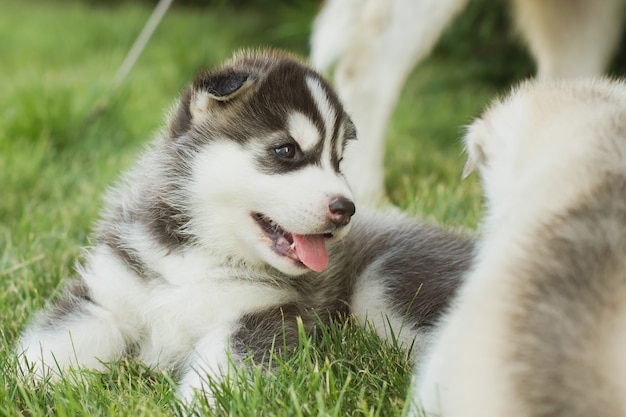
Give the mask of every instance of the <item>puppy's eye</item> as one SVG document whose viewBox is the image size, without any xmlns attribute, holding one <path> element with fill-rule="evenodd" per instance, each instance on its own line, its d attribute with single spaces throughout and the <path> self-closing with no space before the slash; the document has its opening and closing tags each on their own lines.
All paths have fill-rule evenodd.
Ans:
<svg viewBox="0 0 626 417">
<path fill-rule="evenodd" d="M 296 153 L 296 146 L 293 144 L 284 144 L 274 149 L 274 153 L 279 157 L 285 159 L 292 159 L 295 157 Z"/>
</svg>

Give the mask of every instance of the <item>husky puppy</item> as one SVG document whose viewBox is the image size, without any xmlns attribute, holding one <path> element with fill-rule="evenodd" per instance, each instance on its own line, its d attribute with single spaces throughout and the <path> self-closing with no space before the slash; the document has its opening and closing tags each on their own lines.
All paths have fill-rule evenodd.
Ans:
<svg viewBox="0 0 626 417">
<path fill-rule="evenodd" d="M 218 378 L 229 370 L 229 352 L 235 365 L 251 354 L 259 363 L 268 352 L 297 346 L 299 321 L 310 331 L 320 321 L 353 313 L 360 321 L 371 320 L 383 336 L 392 330 L 409 344 L 416 338 L 416 352 L 427 341 L 433 323 L 456 289 L 461 275 L 468 268 L 473 248 L 471 239 L 389 213 L 355 213 L 352 194 L 339 168 L 346 142 L 355 139 L 355 128 L 331 88 L 314 70 L 284 52 L 247 52 L 237 53 L 232 60 L 214 70 L 201 73 L 184 92 L 172 112 L 166 130 L 152 144 L 135 166 L 108 196 L 102 217 L 97 226 L 95 245 L 89 251 L 76 280 L 69 282 L 65 291 L 25 329 L 18 346 L 24 368 L 40 379 L 71 367 L 105 368 L 103 364 L 131 354 L 148 364 L 175 372 L 180 378 L 180 396 L 189 401 L 198 389 L 208 390 L 206 375 Z"/>
<path fill-rule="evenodd" d="M 475 264 L 443 321 L 441 331 L 418 371 L 414 404 L 431 416 L 519 416 L 616 417 L 626 415 L 626 363 L 623 352 L 626 341 L 626 83 L 598 79 L 585 81 L 524 83 L 506 99 L 495 102 L 480 119 L 471 125 L 465 139 L 468 156 L 466 174 L 478 166 L 482 179 L 488 210 Z"/>
<path fill-rule="evenodd" d="M 446 27 L 467 4 L 467 0 L 327 0 L 315 21 L 311 41 L 311 60 L 318 69 L 327 70 L 333 63 L 337 64 L 334 73 L 338 93 L 352 117 L 360 133 L 360 138 L 347 149 L 344 169 L 359 202 L 375 202 L 384 195 L 384 140 L 387 124 L 406 78 L 414 66 L 428 55 Z M 619 42 L 623 21 L 625 0 L 512 0 L 516 24 L 537 63 L 539 77 L 543 78 L 597 75 L 602 74 Z"/>
</svg>

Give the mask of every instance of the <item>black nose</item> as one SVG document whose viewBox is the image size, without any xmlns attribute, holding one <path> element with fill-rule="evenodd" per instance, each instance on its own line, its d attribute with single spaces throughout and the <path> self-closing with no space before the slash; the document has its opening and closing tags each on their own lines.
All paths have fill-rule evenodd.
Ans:
<svg viewBox="0 0 626 417">
<path fill-rule="evenodd" d="M 329 217 L 332 222 L 337 226 L 343 226 L 347 225 L 350 221 L 351 217 L 355 214 L 355 207 L 354 203 L 350 200 L 343 197 L 339 197 L 332 200 L 329 204 Z"/>
</svg>

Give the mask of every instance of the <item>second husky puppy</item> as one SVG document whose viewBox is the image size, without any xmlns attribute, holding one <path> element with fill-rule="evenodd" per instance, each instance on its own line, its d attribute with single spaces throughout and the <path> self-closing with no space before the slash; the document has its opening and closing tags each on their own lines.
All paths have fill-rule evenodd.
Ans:
<svg viewBox="0 0 626 417">
<path fill-rule="evenodd" d="M 460 275 L 468 268 L 473 246 L 471 240 L 393 215 L 356 213 L 351 192 L 339 168 L 346 142 L 355 138 L 354 126 L 330 87 L 315 71 L 287 54 L 276 52 L 240 53 L 225 65 L 200 74 L 177 102 L 166 129 L 153 143 L 123 182 L 111 193 L 97 230 L 95 246 L 90 249 L 76 279 L 51 307 L 26 328 L 18 345 L 25 364 L 39 377 L 75 366 L 103 369 L 105 363 L 131 353 L 150 365 L 173 370 L 180 376 L 180 396 L 189 401 L 197 388 L 208 390 L 206 374 L 218 377 L 228 370 L 228 351 L 235 363 L 251 354 L 259 362 L 270 349 L 297 346 L 299 319 L 309 330 L 320 320 L 348 314 L 371 320 L 381 333 L 391 330 L 409 343 L 417 336 L 416 349 L 428 338 L 432 324 L 457 287 Z"/>
<path fill-rule="evenodd" d="M 621 82 L 595 80 L 557 83 L 540 82 L 523 84 L 507 99 L 497 102 L 470 127 L 466 140 L 468 157 L 467 174 L 475 167 L 479 168 L 488 205 L 484 234 L 473 270 L 463 285 L 428 357 L 418 372 L 415 401 L 429 415 L 448 417 L 512 417 L 519 416 L 616 417 L 626 415 L 626 361 L 623 350 L 626 343 L 626 85 Z"/>
</svg>

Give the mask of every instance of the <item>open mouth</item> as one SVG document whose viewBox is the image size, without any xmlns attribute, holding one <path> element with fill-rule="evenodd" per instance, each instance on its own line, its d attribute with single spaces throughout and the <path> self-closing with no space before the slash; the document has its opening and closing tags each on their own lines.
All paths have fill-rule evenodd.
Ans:
<svg viewBox="0 0 626 417">
<path fill-rule="evenodd" d="M 261 228 L 269 239 L 273 250 L 278 254 L 293 260 L 305 266 L 314 271 L 319 272 L 323 271 L 328 264 L 328 256 L 325 244 L 325 240 L 333 237 L 332 233 L 301 235 L 289 232 L 283 228 L 271 219 L 260 213 L 253 213 L 252 217 Z"/>
</svg>

